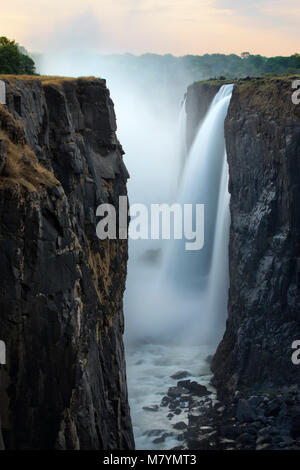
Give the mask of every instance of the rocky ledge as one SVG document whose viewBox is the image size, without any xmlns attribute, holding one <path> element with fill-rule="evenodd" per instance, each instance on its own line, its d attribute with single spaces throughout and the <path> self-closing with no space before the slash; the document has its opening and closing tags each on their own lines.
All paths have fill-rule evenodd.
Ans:
<svg viewBox="0 0 300 470">
<path fill-rule="evenodd" d="M 160 405 L 145 406 L 143 410 L 149 413 L 161 413 L 168 419 L 164 421 L 170 424 L 164 427 L 149 430 L 145 434 L 155 447 L 165 443 L 167 439 L 171 438 L 172 443 L 178 441 L 178 445 L 172 448 L 176 450 L 188 449 L 188 441 L 187 441 L 189 421 L 193 413 L 198 415 L 200 409 L 205 410 L 207 406 L 211 406 L 216 400 L 216 395 L 212 390 L 208 390 L 205 386 L 193 380 L 187 379 L 177 381 L 176 385 L 169 387 L 166 395 L 162 399 Z M 186 374 L 181 371 L 172 376 L 172 378 Z"/>
<path fill-rule="evenodd" d="M 300 388 L 296 386 L 290 386 L 276 392 L 243 393 L 236 391 L 233 399 L 222 402 L 208 398 L 204 406 L 191 407 L 189 415 L 189 424 L 184 436 L 188 449 L 199 450 L 278 450 L 283 449 L 300 450 Z"/>
<path fill-rule="evenodd" d="M 285 387 L 279 390 L 252 392 L 244 392 L 236 391 L 232 398 L 221 401 L 217 399 L 215 391 L 208 389 L 196 381 L 186 380 L 177 381 L 177 386 L 169 388 L 167 393 L 162 399 L 160 406 L 145 407 L 145 412 L 154 413 L 163 408 L 171 424 L 171 430 L 161 429 L 152 429 L 147 432 L 148 438 L 156 445 L 160 445 L 170 438 L 179 442 L 172 450 L 300 450 L 300 387 L 296 386 Z"/>
</svg>

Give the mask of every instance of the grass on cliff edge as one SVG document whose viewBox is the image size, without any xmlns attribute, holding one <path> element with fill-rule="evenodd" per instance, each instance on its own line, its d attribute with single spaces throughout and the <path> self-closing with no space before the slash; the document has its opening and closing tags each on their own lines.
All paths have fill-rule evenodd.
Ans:
<svg viewBox="0 0 300 470">
<path fill-rule="evenodd" d="M 300 80 L 300 74 L 270 74 L 260 77 L 256 77 L 236 78 L 214 79 L 202 80 L 194 82 L 193 85 L 203 85 L 220 86 L 233 83 L 241 87 L 247 87 L 255 85 L 267 87 L 272 86 L 280 82 L 285 83 L 290 83 L 295 80 Z"/>
<path fill-rule="evenodd" d="M 101 80 L 101 78 L 93 76 L 81 77 L 75 77 L 53 76 L 46 76 L 34 75 L 36 76 L 28 75 L 16 75 L 0 74 L 0 80 L 7 80 L 11 82 L 16 81 L 23 81 L 27 82 L 36 81 L 40 81 L 44 85 L 57 84 L 61 84 L 67 82 L 73 82 L 79 80 L 83 80 L 87 81 L 94 80 Z"/>
<path fill-rule="evenodd" d="M 19 122 L 17 122 L 4 106 L 0 105 L 0 124 L 1 122 L 0 138 L 4 146 L 4 156 L 6 160 L 4 169 L 0 177 L 0 189 L 10 188 L 15 187 L 18 191 L 25 190 L 28 192 L 35 192 L 50 186 L 58 185 L 59 183 L 52 173 L 40 165 L 36 156 L 27 144 L 25 144 L 22 137 L 23 133 L 23 129 Z"/>
<path fill-rule="evenodd" d="M 263 114 L 266 113 L 280 113 L 281 117 L 286 117 L 299 119 L 300 115 L 300 110 L 299 106 L 295 106 L 292 101 L 292 94 L 296 90 L 292 88 L 292 83 L 296 80 L 300 80 L 300 74 L 285 74 L 277 75 L 266 75 L 262 77 L 250 77 L 242 79 L 222 80 L 219 79 L 215 80 L 214 79 L 196 82 L 190 86 L 209 87 L 209 86 L 220 87 L 225 84 L 234 83 L 234 94 L 239 96 L 239 100 L 243 105 L 252 107 Z"/>
</svg>

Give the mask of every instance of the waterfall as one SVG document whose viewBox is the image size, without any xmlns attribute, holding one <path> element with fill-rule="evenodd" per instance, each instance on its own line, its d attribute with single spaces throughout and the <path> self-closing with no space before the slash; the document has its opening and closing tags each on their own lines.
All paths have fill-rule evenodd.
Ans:
<svg viewBox="0 0 300 470">
<path fill-rule="evenodd" d="M 204 247 L 198 251 L 185 251 L 185 240 L 165 240 L 162 246 L 162 264 L 147 266 L 137 263 L 129 271 L 128 284 L 133 290 L 127 289 L 125 300 L 126 307 L 131 313 L 127 321 L 133 338 L 147 338 L 147 341 L 165 344 L 170 341 L 180 341 L 190 344 L 216 344 L 224 330 L 224 325 L 227 314 L 228 268 L 229 196 L 227 189 L 228 172 L 224 138 L 224 121 L 227 111 L 233 86 L 225 85 L 217 93 L 197 134 L 189 154 L 186 158 L 180 186 L 177 193 L 177 202 L 182 206 L 188 203 L 205 205 L 205 234 Z M 185 106 L 183 105 L 180 114 L 178 132 L 183 140 L 178 147 L 184 150 L 185 134 Z M 179 157 L 182 153 L 177 151 L 172 153 L 177 172 Z M 140 294 L 136 296 L 137 289 Z"/>
<path fill-rule="evenodd" d="M 212 260 L 210 272 L 208 280 L 208 301 L 207 306 L 208 314 L 212 316 L 213 324 L 212 323 L 213 336 L 220 339 L 225 329 L 227 306 L 227 299 L 229 284 L 228 250 L 229 238 L 230 216 L 229 206 L 230 196 L 228 189 L 228 168 L 226 150 L 224 154 L 222 174 L 220 188 L 216 226 L 214 239 Z"/>
<path fill-rule="evenodd" d="M 224 137 L 224 121 L 228 108 L 233 86 L 227 84 L 219 90 L 199 130 L 188 156 L 186 155 L 185 140 L 186 123 L 185 105 L 181 108 L 178 131 L 181 143 L 173 154 L 177 171 L 179 162 L 183 161 L 184 165 L 177 201 L 180 205 L 201 203 L 205 203 L 205 238 L 203 250 L 197 251 L 185 251 L 185 240 L 168 240 L 164 246 L 165 250 L 162 266 L 153 267 L 137 272 L 129 284 L 134 286 L 134 301 L 129 305 L 136 313 L 132 328 L 139 341 L 127 349 L 128 378 L 129 394 L 137 449 L 169 449 L 179 443 L 173 438 L 174 428 L 166 413 L 166 408 L 160 406 L 162 392 L 175 384 L 172 375 L 180 370 L 188 371 L 189 378 L 207 386 L 211 378 L 211 371 L 206 360 L 207 356 L 213 354 L 224 330 L 227 315 L 228 273 L 229 208 L 228 177 L 228 169 Z M 159 428 L 168 436 L 163 444 L 155 442 L 147 431 Z M 155 413 L 144 410 L 148 405 L 157 407 Z M 180 415 L 180 420 L 188 420 L 187 412 L 183 411 Z M 148 272 L 148 279 L 144 278 Z"/>
<path fill-rule="evenodd" d="M 181 105 L 178 122 L 178 135 L 179 141 L 178 145 L 179 159 L 178 183 L 179 188 L 180 186 L 181 176 L 184 169 L 185 164 L 187 155 L 186 136 L 187 115 L 186 112 L 186 95 Z"/>
<path fill-rule="evenodd" d="M 212 335 L 212 329 L 216 334 L 215 342 L 223 332 L 227 309 L 228 281 L 229 196 L 228 191 L 228 170 L 224 136 L 224 120 L 226 116 L 232 92 L 233 85 L 223 85 L 216 95 L 198 132 L 187 159 L 183 174 L 177 202 L 183 205 L 189 203 L 194 204 L 204 204 L 205 209 L 204 238 L 204 247 L 198 251 L 186 251 L 184 245 L 186 240 L 171 240 L 164 260 L 163 275 L 163 283 L 176 290 L 176 300 L 174 304 L 174 312 L 176 316 L 187 310 L 180 301 L 180 297 L 193 299 L 191 310 L 186 313 L 189 324 L 197 324 L 197 317 L 200 329 L 198 333 L 203 340 L 210 340 Z"/>
</svg>

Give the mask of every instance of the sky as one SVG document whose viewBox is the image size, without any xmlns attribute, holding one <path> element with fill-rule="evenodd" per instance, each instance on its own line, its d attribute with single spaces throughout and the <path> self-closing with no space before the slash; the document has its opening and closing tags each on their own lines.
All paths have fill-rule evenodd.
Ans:
<svg viewBox="0 0 300 470">
<path fill-rule="evenodd" d="M 139 54 L 150 52 L 163 54 L 170 53 L 174 55 L 214 53 L 234 53 L 239 54 L 244 51 L 268 56 L 281 55 L 289 55 L 300 51 L 299 43 L 300 19 L 300 0 L 83 0 L 15 0 L 11 2 L 2 2 L 0 22 L 1 34 L 14 39 L 30 51 L 39 52 L 62 50 L 69 52 L 77 50 L 83 51 L 87 50 L 103 53 L 128 53 Z"/>
</svg>

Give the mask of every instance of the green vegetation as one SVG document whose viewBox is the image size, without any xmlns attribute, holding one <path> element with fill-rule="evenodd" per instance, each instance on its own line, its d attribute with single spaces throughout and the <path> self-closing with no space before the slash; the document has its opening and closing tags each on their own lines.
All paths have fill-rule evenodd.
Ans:
<svg viewBox="0 0 300 470">
<path fill-rule="evenodd" d="M 3 74 L 27 75 L 31 75 L 35 74 L 35 65 L 33 60 L 29 57 L 24 48 L 18 45 L 14 40 L 10 40 L 3 36 L 0 39 L 0 73 Z"/>
<path fill-rule="evenodd" d="M 189 69 L 195 73 L 200 70 L 204 77 L 216 77 L 223 76 L 227 78 L 242 78 L 248 76 L 262 76 L 268 74 L 285 74 L 300 73 L 300 55 L 296 53 L 292 56 L 286 57 L 281 56 L 268 58 L 260 55 L 250 55 L 244 58 L 233 54 L 227 55 L 219 54 L 215 54 L 199 56 L 185 56 L 181 58 L 182 61 L 187 67 Z"/>
<path fill-rule="evenodd" d="M 94 63 L 98 64 L 99 71 L 108 81 L 117 80 L 125 82 L 127 87 L 132 87 L 135 93 L 140 93 L 142 97 L 146 93 L 153 106 L 157 106 L 157 113 L 162 107 L 162 102 L 167 102 L 169 108 L 174 107 L 174 112 L 180 102 L 187 87 L 194 82 L 212 79 L 222 80 L 223 85 L 228 79 L 231 83 L 236 79 L 245 79 L 249 77 L 259 77 L 282 74 L 300 74 L 300 54 L 295 54 L 289 57 L 273 57 L 269 58 L 258 55 L 254 55 L 243 53 L 243 57 L 235 54 L 205 54 L 201 56 L 191 55 L 176 57 L 170 54 L 163 55 L 153 54 L 145 54 L 137 56 L 131 54 L 95 56 Z"/>
<path fill-rule="evenodd" d="M 140 56 L 129 54 L 105 56 L 105 62 L 110 62 L 111 68 L 130 70 L 132 74 L 139 73 L 144 74 L 153 78 L 158 75 L 161 76 L 163 71 L 165 76 L 169 75 L 175 77 L 182 76 L 184 73 L 195 80 L 221 77 L 228 78 L 243 78 L 249 76 L 254 76 L 259 77 L 268 74 L 287 74 L 300 73 L 300 56 L 297 52 L 291 56 L 287 57 L 280 56 L 268 58 L 260 55 L 246 55 L 242 52 L 241 56 L 234 54 L 205 54 L 201 56 L 195 55 L 187 55 L 180 57 L 176 57 L 170 54 L 163 55 L 151 54 L 144 54 Z"/>
</svg>

